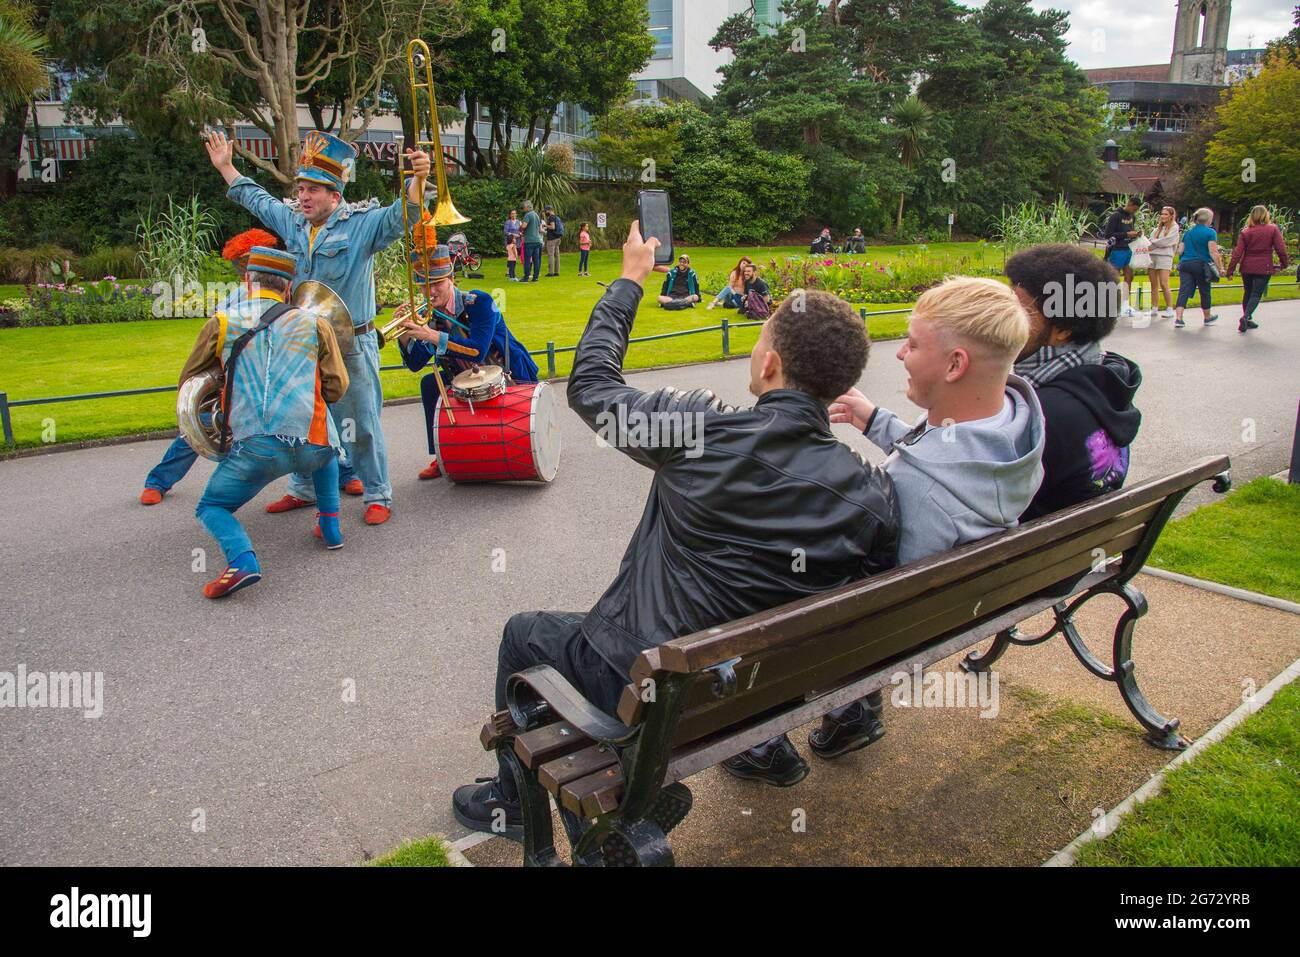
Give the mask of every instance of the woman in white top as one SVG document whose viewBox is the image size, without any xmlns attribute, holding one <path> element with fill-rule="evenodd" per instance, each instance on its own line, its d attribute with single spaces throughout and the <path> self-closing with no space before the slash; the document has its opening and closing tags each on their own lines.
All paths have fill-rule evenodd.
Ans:
<svg viewBox="0 0 1300 957">
<path fill-rule="evenodd" d="M 1152 294 L 1151 317 L 1171 318 L 1174 314 L 1173 307 L 1174 299 L 1171 289 L 1170 280 L 1174 255 L 1179 242 L 1180 234 L 1174 207 L 1164 206 L 1159 215 L 1158 223 L 1151 233 L 1149 253 L 1151 262 L 1148 272 Z M 1163 313 L 1156 308 L 1161 299 L 1165 305 Z"/>
</svg>

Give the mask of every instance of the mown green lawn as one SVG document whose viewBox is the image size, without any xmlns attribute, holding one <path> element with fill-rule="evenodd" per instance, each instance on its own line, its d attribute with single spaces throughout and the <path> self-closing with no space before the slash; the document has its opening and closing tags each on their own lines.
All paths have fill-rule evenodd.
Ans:
<svg viewBox="0 0 1300 957">
<path fill-rule="evenodd" d="M 442 838 L 432 836 L 417 840 L 410 841 L 395 849 L 380 856 L 369 862 L 369 866 L 378 867 L 451 867 Z"/>
<path fill-rule="evenodd" d="M 1162 533 L 1149 560 L 1150 565 L 1300 603 L 1300 487 L 1266 477 L 1255 480 L 1231 492 L 1226 499 L 1200 508 L 1186 517 L 1170 523 Z"/>
<path fill-rule="evenodd" d="M 197 319 L 97 325 L 0 330 L 0 391 L 8 392 L 10 400 L 172 385 L 203 322 Z M 596 280 L 611 281 L 620 274 L 621 250 L 593 251 L 590 278 L 576 277 L 577 254 L 564 254 L 561 276 L 527 284 L 507 282 L 504 259 L 484 259 L 485 279 L 462 281 L 462 288 L 480 288 L 504 299 L 504 310 L 513 332 L 534 352 L 544 351 L 549 340 L 559 348 L 577 344 L 592 307 L 603 291 Z M 175 428 L 174 395 L 164 394 L 26 407 L 11 410 L 17 446 L 38 446 L 45 441 L 65 442 Z M 715 360 L 723 357 L 720 331 L 631 345 L 626 366 L 636 368 Z M 634 337 L 720 324 L 722 318 L 737 319 L 731 310 L 663 312 L 655 300 L 662 277 L 655 273 L 637 316 Z M 807 253 L 802 247 L 735 248 L 685 247 L 700 277 L 728 271 L 746 252 L 762 265 L 784 256 Z M 399 370 L 382 374 L 386 398 L 418 395 L 418 376 Z M 906 315 L 885 315 L 867 324 L 874 339 L 898 337 L 906 328 Z M 979 243 L 930 244 L 925 255 L 951 259 L 979 255 Z M 878 263 L 917 253 L 917 247 L 872 246 L 862 258 Z M 756 328 L 733 330 L 730 339 L 730 354 L 747 354 L 758 336 Z M 984 261 L 999 267 L 1003 256 L 997 246 L 984 246 Z M 1233 302 L 1234 288 L 1221 285 L 1215 289 L 1216 304 Z M 568 374 L 572 353 L 557 354 L 556 375 Z M 389 346 L 382 355 L 383 365 L 398 365 L 397 347 Z M 905 304 L 868 305 L 869 314 L 904 309 Z M 0 287 L 0 298 L 22 295 L 21 287 Z M 1270 289 L 1270 299 L 1296 293 L 1294 288 Z M 545 356 L 536 356 L 544 377 L 547 371 Z"/>
<path fill-rule="evenodd" d="M 1280 690 L 1271 701 L 1222 740 L 1167 775 L 1161 793 L 1128 814 L 1110 836 L 1084 845 L 1076 861 L 1081 866 L 1202 867 L 1293 866 L 1300 862 L 1300 683 L 1294 682 Z"/>
</svg>

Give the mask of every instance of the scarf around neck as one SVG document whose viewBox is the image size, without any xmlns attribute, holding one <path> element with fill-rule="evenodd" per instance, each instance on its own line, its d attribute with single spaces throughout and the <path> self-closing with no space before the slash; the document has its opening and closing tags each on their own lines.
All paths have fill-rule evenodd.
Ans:
<svg viewBox="0 0 1300 957">
<path fill-rule="evenodd" d="M 1101 363 L 1103 354 L 1099 342 L 1080 344 L 1068 342 L 1059 346 L 1044 346 L 1014 364 L 1014 372 L 1032 383 L 1035 388 L 1039 388 L 1066 371 L 1088 365 Z"/>
</svg>

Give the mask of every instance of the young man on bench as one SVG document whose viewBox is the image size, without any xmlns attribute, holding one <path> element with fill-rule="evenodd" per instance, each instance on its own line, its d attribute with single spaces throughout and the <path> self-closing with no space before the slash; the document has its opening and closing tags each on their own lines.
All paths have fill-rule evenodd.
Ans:
<svg viewBox="0 0 1300 957">
<path fill-rule="evenodd" d="M 1089 250 L 1065 244 L 1047 244 L 1018 252 L 1006 262 L 1005 272 L 1030 319 L 1030 336 L 1016 363 L 1015 372 L 1030 382 L 1039 398 L 1046 423 L 1046 442 L 1043 457 L 1044 481 L 1021 519 L 1027 521 L 1123 487 L 1129 468 L 1129 448 L 1138 433 L 1142 415 L 1132 403 L 1142 380 L 1141 369 L 1126 357 L 1101 349 L 1101 341 L 1115 329 L 1123 301 L 1119 273 Z"/>
<path fill-rule="evenodd" d="M 612 715 L 638 653 L 673 639 L 852 582 L 895 565 L 899 507 L 890 481 L 832 435 L 827 406 L 860 379 L 870 346 L 862 321 L 851 306 L 826 292 L 793 293 L 765 324 L 751 356 L 751 391 L 759 398 L 751 409 L 724 405 L 708 390 L 643 392 L 625 383 L 621 370 L 645 280 L 652 272 L 656 240 L 644 241 L 635 222 L 624 249 L 623 273 L 596 306 L 579 345 L 568 387 L 569 406 L 609 443 L 654 472 L 648 500 L 615 579 L 590 612 L 517 614 L 506 624 L 497 662 L 496 709 L 503 709 L 508 676 L 536 664 L 550 664 L 598 708 Z M 493 811 L 503 809 L 506 837 L 522 839 L 521 803 L 505 767 L 496 779 L 457 788 L 452 801 L 455 818 L 468 828 L 493 832 Z M 664 796 L 689 809 L 690 792 L 679 782 L 664 789 Z M 672 429 L 692 441 L 663 442 Z"/>
<path fill-rule="evenodd" d="M 955 278 L 925 293 L 914 306 L 906 339 L 897 354 L 907 373 L 907 398 L 926 412 L 911 426 L 851 387 L 830 406 L 831 422 L 850 422 L 890 456 L 883 466 L 895 484 L 901 508 L 899 564 L 907 564 L 1015 526 L 1042 479 L 1043 417 L 1032 386 L 1010 372 L 1028 337 L 1028 319 L 1012 291 L 992 279 Z M 827 714 L 807 742 L 815 755 L 827 760 L 863 748 L 883 736 L 882 695 L 878 692 Z M 772 757 L 794 749 L 784 736 L 722 762 L 723 769 L 736 776 L 779 786 L 795 784 L 808 772 L 802 758 Z"/>
</svg>

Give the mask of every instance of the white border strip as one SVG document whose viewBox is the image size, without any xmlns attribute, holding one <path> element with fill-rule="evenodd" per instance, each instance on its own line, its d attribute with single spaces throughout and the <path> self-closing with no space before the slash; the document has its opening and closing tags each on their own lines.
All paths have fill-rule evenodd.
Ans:
<svg viewBox="0 0 1300 957">
<path fill-rule="evenodd" d="M 1226 596 L 1246 601 L 1295 614 L 1300 614 L 1300 604 L 1283 599 L 1192 577 L 1145 564 L 1141 570 L 1143 574 L 1177 582 Z"/>
<path fill-rule="evenodd" d="M 1297 659 L 1265 686 L 1171 761 L 1145 784 L 1108 813 L 1097 819 L 1094 824 L 1041 866 L 1048 867 L 1066 867 L 1075 865 L 1075 857 L 1081 847 L 1089 842 L 1106 836 L 1113 832 L 1122 818 L 1140 804 L 1159 793 L 1167 773 L 1182 764 L 1193 759 L 1207 748 L 1225 737 L 1248 717 L 1266 704 L 1278 690 L 1300 677 L 1300 659 Z"/>
</svg>

